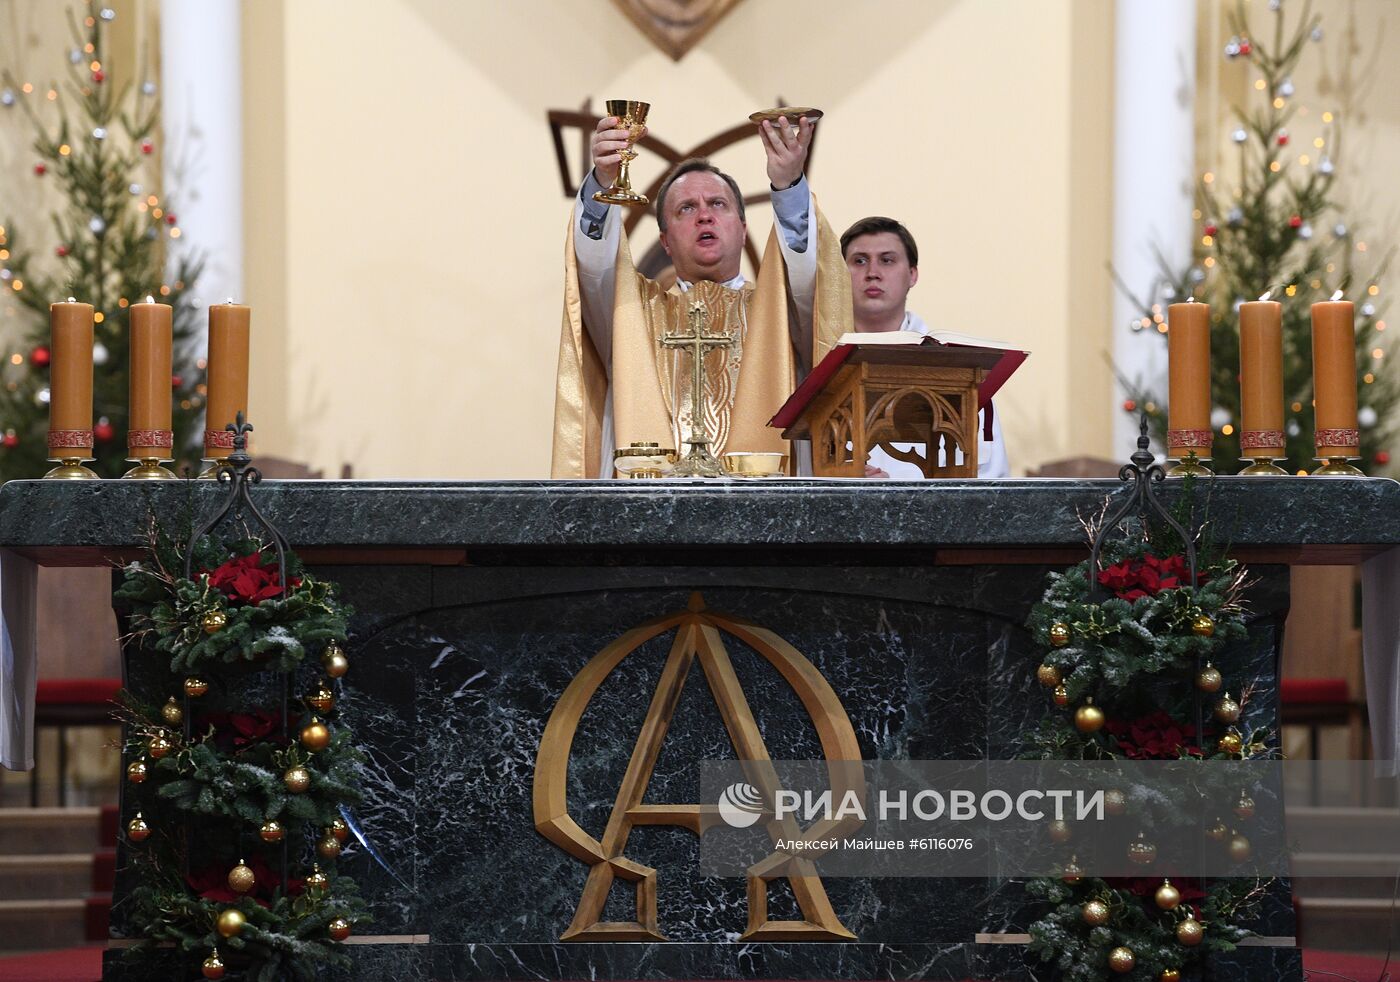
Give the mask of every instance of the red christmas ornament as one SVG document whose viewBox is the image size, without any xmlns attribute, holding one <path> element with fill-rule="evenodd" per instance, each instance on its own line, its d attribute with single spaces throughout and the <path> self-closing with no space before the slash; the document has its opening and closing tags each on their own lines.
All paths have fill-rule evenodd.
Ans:
<svg viewBox="0 0 1400 982">
<path fill-rule="evenodd" d="M 1390 463 L 1390 454 L 1386 451 L 1383 450 L 1376 453 L 1374 459 L 1376 464 L 1384 466 Z"/>
<path fill-rule="evenodd" d="M 1239 48 L 1239 53 L 1242 55 L 1249 55 L 1252 50 L 1252 44 L 1246 39 L 1241 41 Z"/>
<path fill-rule="evenodd" d="M 1128 399 L 1123 402 L 1123 409 L 1128 412 L 1132 412 L 1136 410 L 1137 406 L 1135 400 Z"/>
<path fill-rule="evenodd" d="M 176 224 L 177 219 L 175 213 L 167 213 L 165 217 L 165 221 L 167 225 L 172 225 Z"/>
<path fill-rule="evenodd" d="M 51 354 L 50 349 L 46 346 L 40 345 L 31 352 L 30 359 L 31 363 L 38 368 L 43 368 L 48 366 L 51 361 Z"/>
<path fill-rule="evenodd" d="M 1207 224 L 1203 230 L 1203 234 L 1209 236 L 1215 236 L 1218 231 L 1218 227 L 1214 224 Z"/>
<path fill-rule="evenodd" d="M 105 73 L 100 69 L 92 72 L 92 81 L 97 84 L 101 84 L 105 79 Z"/>
<path fill-rule="evenodd" d="M 115 427 L 104 417 L 97 422 L 93 429 L 94 438 L 98 442 L 103 443 L 108 442 L 115 437 Z"/>
<path fill-rule="evenodd" d="M 46 165 L 42 163 L 39 163 L 34 166 L 34 172 L 36 176 L 43 176 L 46 172 Z"/>
<path fill-rule="evenodd" d="M 57 256 L 61 258 L 66 257 L 69 253 L 68 247 L 64 245 L 59 245 L 55 251 Z"/>
<path fill-rule="evenodd" d="M 1289 222 L 1290 227 L 1295 228 L 1299 228 L 1303 223 L 1301 217 L 1296 214 L 1290 217 Z"/>
<path fill-rule="evenodd" d="M 1289 141 L 1289 135 L 1285 132 L 1281 132 L 1277 138 L 1277 144 L 1282 147 L 1287 145 Z"/>
<path fill-rule="evenodd" d="M 17 447 L 20 443 L 19 436 L 12 430 L 6 432 L 2 439 L 0 437 L 0 444 L 7 449 L 12 449 Z"/>
<path fill-rule="evenodd" d="M 151 140 L 143 140 L 140 145 L 140 149 L 142 153 L 148 155 L 152 153 L 154 148 Z"/>
<path fill-rule="evenodd" d="M 171 377 L 172 388 L 176 389 L 180 388 L 183 384 L 182 376 L 176 374 Z"/>
</svg>

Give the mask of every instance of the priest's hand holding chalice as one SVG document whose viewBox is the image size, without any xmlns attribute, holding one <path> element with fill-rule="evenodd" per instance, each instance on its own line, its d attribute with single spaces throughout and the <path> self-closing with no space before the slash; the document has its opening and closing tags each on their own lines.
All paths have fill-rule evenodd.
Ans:
<svg viewBox="0 0 1400 982">
<path fill-rule="evenodd" d="M 608 115 L 599 121 L 592 140 L 592 155 L 598 182 L 608 181 L 607 189 L 594 193 L 594 199 L 603 203 L 630 205 L 644 205 L 648 203 L 647 196 L 631 188 L 628 166 L 637 155 L 632 146 L 648 132 L 645 123 L 650 107 L 648 103 L 629 100 L 606 100 L 606 108 Z"/>
</svg>

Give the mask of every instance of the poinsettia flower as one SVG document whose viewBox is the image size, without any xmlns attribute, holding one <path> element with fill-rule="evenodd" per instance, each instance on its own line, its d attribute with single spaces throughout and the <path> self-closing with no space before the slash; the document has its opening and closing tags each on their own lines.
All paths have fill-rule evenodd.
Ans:
<svg viewBox="0 0 1400 982">
<path fill-rule="evenodd" d="M 1163 558 L 1147 553 L 1141 557 L 1127 559 L 1097 572 L 1097 582 L 1128 602 L 1133 602 L 1145 596 L 1154 596 L 1164 590 L 1180 588 L 1189 581 L 1189 568 L 1184 558 L 1179 554 Z M 1198 584 L 1204 584 L 1208 578 L 1198 575 Z"/>
<path fill-rule="evenodd" d="M 200 733 L 212 728 L 214 732 L 213 739 L 216 745 L 226 751 L 239 750 L 272 737 L 280 722 L 280 716 L 268 711 L 256 710 L 249 713 L 233 713 L 215 712 L 202 716 L 197 720 L 195 729 Z M 283 737 L 272 742 L 285 743 L 287 738 Z"/>
<path fill-rule="evenodd" d="M 1112 720 L 1104 727 L 1126 758 L 1136 760 L 1177 759 L 1183 756 L 1202 756 L 1201 748 L 1192 742 L 1196 735 L 1194 724 L 1179 724 L 1164 711 L 1159 710 L 1133 721 Z"/>
<path fill-rule="evenodd" d="M 210 586 L 220 590 L 230 601 L 237 603 L 254 604 L 279 597 L 282 592 L 276 561 L 264 565 L 265 555 L 259 551 L 246 556 L 234 557 L 208 573 Z M 301 578 L 293 578 L 289 582 L 292 589 L 301 585 Z"/>
</svg>

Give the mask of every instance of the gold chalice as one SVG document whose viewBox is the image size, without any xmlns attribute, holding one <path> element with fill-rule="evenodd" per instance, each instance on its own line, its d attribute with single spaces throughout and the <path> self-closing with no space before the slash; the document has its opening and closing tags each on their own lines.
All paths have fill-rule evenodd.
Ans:
<svg viewBox="0 0 1400 982">
<path fill-rule="evenodd" d="M 594 194 L 594 200 L 610 204 L 633 205 L 646 205 L 649 200 L 647 196 L 633 190 L 630 183 L 629 164 L 637 156 L 631 145 L 640 137 L 650 107 L 648 103 L 629 100 L 607 100 L 605 104 L 608 115 L 619 118 L 621 126 L 629 130 L 628 146 L 619 152 L 621 162 L 618 174 L 610 187 Z"/>
</svg>

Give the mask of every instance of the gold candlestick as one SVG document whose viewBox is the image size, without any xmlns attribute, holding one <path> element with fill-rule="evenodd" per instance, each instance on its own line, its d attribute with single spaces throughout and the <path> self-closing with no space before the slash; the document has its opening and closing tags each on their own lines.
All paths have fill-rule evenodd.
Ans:
<svg viewBox="0 0 1400 982">
<path fill-rule="evenodd" d="M 708 314 L 704 301 L 696 300 L 689 308 L 689 334 L 665 334 L 658 343 L 664 348 L 682 349 L 689 348 L 692 356 L 691 431 L 686 441 L 691 449 L 672 471 L 672 475 L 678 477 L 724 477 L 724 471 L 720 462 L 709 449 L 711 441 L 704 425 L 704 358 L 709 350 L 731 347 L 735 340 L 728 334 L 710 334 L 705 331 Z"/>
</svg>

